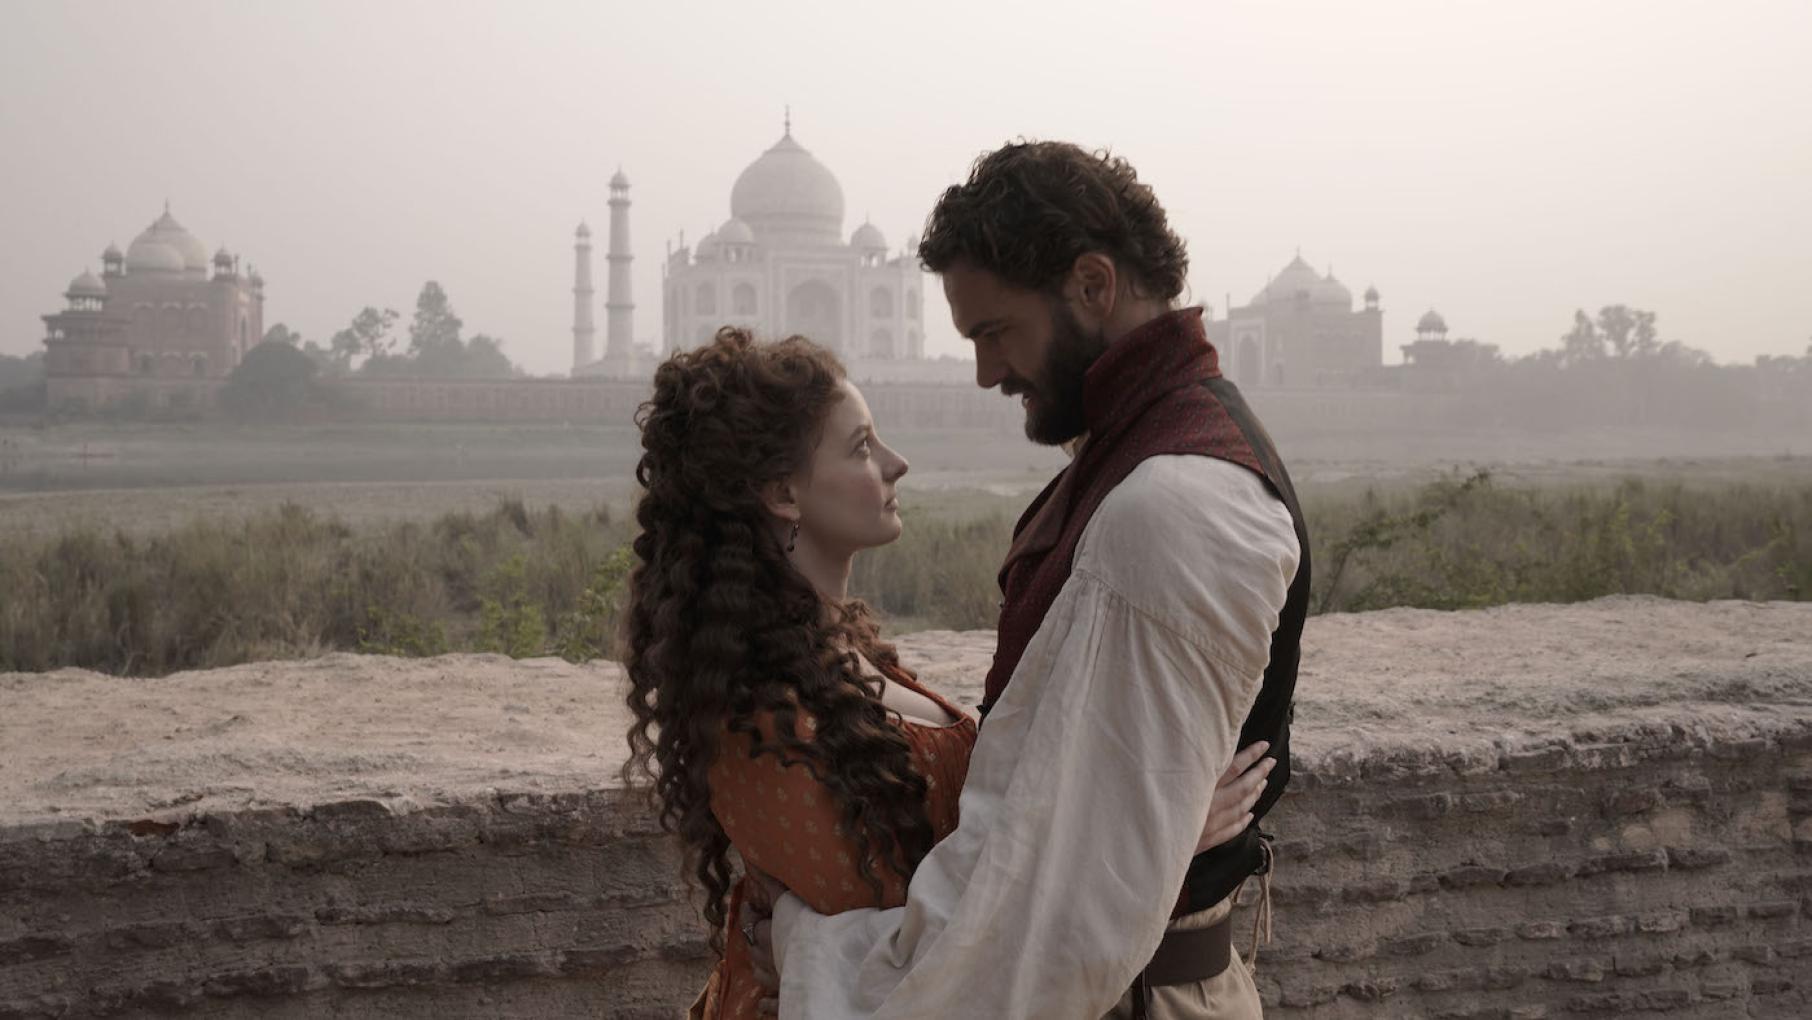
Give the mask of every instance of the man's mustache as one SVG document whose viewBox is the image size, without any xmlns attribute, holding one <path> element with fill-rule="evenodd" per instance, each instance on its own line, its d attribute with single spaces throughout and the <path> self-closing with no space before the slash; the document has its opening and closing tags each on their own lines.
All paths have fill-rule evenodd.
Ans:
<svg viewBox="0 0 1812 1020">
<path fill-rule="evenodd" d="M 1035 392 L 1035 388 L 1030 383 L 1020 379 L 1014 378 L 1002 382 L 1000 389 L 1003 394 L 1009 396 L 1018 396 L 1024 393 Z"/>
</svg>

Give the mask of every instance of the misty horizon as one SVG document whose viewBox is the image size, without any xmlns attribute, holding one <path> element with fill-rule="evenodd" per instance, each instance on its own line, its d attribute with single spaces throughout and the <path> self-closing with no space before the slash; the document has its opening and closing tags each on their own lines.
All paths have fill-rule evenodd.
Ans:
<svg viewBox="0 0 1812 1020">
<path fill-rule="evenodd" d="M 503 338 L 507 355 L 533 374 L 563 373 L 571 361 L 572 228 L 606 222 L 607 179 L 620 166 L 632 180 L 636 339 L 659 341 L 664 244 L 703 235 L 729 216 L 730 183 L 779 137 L 790 104 L 794 137 L 836 174 L 847 200 L 843 236 L 871 218 L 896 252 L 979 152 L 1019 136 L 1063 139 L 1125 155 L 1154 187 L 1193 256 L 1188 298 L 1221 316 L 1245 302 L 1297 253 L 1358 291 L 1372 284 L 1383 294 L 1385 361 L 1393 364 L 1423 311 L 1438 308 L 1453 332 L 1519 355 L 1557 345 L 1575 310 L 1625 304 L 1658 312 L 1660 332 L 1730 363 L 1804 351 L 1811 336 L 1812 74 L 1795 51 L 1812 33 L 1812 6 L 1757 3 L 1717 12 L 1681 4 L 1495 8 L 1401 3 L 1389 9 L 1144 6 L 1135 14 L 1056 4 L 1034 19 L 925 4 L 883 19 L 831 4 L 700 11 L 391 4 L 372 10 L 337 4 L 255 11 L 208 2 L 14 9 L 0 47 L 9 98 L 0 114 L 8 188 L 0 354 L 41 351 L 44 315 L 110 242 L 123 247 L 170 203 L 176 218 L 209 244 L 242 255 L 269 280 L 265 317 L 322 344 L 367 304 L 409 313 L 424 280 L 440 281 L 469 331 Z M 966 357 L 934 280 L 926 281 L 926 354 Z"/>
</svg>

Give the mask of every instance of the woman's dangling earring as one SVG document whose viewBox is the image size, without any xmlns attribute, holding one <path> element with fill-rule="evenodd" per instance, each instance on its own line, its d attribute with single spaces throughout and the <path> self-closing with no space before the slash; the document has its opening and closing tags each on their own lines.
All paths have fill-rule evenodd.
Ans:
<svg viewBox="0 0 1812 1020">
<path fill-rule="evenodd" d="M 786 553 L 791 553 L 795 550 L 798 535 L 800 530 L 800 523 L 796 521 L 792 523 L 788 544 L 785 548 Z"/>
</svg>

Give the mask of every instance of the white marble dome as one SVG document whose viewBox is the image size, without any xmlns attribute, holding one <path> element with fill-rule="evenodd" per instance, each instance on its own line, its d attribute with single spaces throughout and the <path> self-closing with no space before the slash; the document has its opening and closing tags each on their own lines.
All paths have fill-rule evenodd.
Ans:
<svg viewBox="0 0 1812 1020">
<path fill-rule="evenodd" d="M 1298 292 L 1306 292 L 1312 299 L 1325 281 L 1299 254 L 1263 288 L 1250 302 L 1255 305 L 1264 303 L 1294 301 Z"/>
<path fill-rule="evenodd" d="M 872 222 L 865 222 L 857 228 L 851 237 L 850 246 L 860 250 L 885 250 L 887 246 L 884 235 Z"/>
<path fill-rule="evenodd" d="M 719 243 L 726 244 L 753 244 L 755 240 L 753 232 L 747 223 L 737 218 L 733 217 L 727 221 L 716 231 L 715 236 Z"/>
<path fill-rule="evenodd" d="M 127 252 L 128 268 L 145 271 L 167 271 L 167 260 L 162 254 L 151 251 L 153 246 L 161 246 L 175 253 L 179 262 L 176 271 L 187 270 L 204 275 L 209 265 L 209 253 L 207 245 L 181 225 L 166 208 L 162 215 L 133 241 Z"/>
<path fill-rule="evenodd" d="M 843 192 L 833 173 L 788 134 L 740 173 L 732 188 L 731 205 L 733 217 L 747 223 L 759 234 L 770 231 L 806 236 L 829 243 L 840 243 L 844 208 Z"/>
<path fill-rule="evenodd" d="M 67 297 L 106 297 L 107 291 L 104 282 L 89 271 L 85 271 L 72 280 L 66 293 Z"/>
</svg>

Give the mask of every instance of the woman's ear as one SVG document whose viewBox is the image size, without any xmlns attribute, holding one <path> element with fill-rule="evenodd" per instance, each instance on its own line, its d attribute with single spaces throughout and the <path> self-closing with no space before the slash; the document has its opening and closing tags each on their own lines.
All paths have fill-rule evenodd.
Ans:
<svg viewBox="0 0 1812 1020">
<path fill-rule="evenodd" d="M 777 519 L 790 523 L 797 523 L 802 515 L 791 480 L 777 480 L 764 484 L 761 491 L 761 499 L 766 510 Z"/>
</svg>

